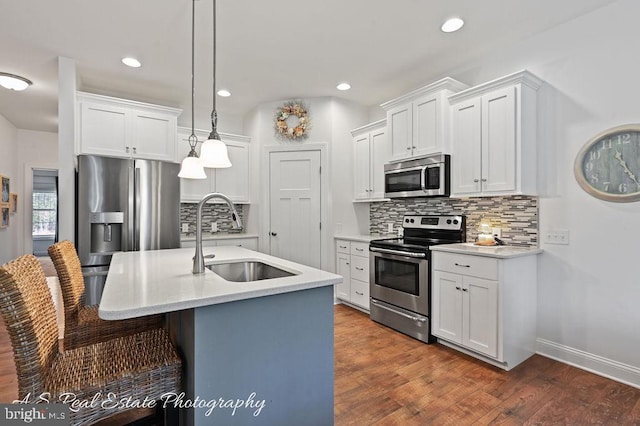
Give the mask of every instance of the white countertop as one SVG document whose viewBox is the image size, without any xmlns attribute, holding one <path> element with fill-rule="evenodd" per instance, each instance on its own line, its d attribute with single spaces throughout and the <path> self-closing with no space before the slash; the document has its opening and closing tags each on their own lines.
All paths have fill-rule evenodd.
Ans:
<svg viewBox="0 0 640 426">
<path fill-rule="evenodd" d="M 390 234 L 383 234 L 361 235 L 356 235 L 342 234 L 334 235 L 334 239 L 341 239 L 360 242 L 370 242 L 371 240 L 385 238 L 392 238 L 398 235 L 392 233 Z"/>
<path fill-rule="evenodd" d="M 531 247 L 511 246 L 507 245 L 501 246 L 479 246 L 472 243 L 460 243 L 456 244 L 444 244 L 429 247 L 431 251 L 437 251 L 481 256 L 499 258 L 510 258 L 522 256 L 535 255 L 541 253 L 542 249 L 535 247 Z"/>
<path fill-rule="evenodd" d="M 203 233 L 203 241 L 208 240 L 222 240 L 235 239 L 254 238 L 258 238 L 258 234 L 236 233 Z M 195 234 L 187 236 L 181 235 L 180 241 L 195 241 Z"/>
<path fill-rule="evenodd" d="M 206 268 L 204 274 L 196 275 L 192 274 L 192 258 L 194 254 L 194 248 L 131 252 L 118 252 L 113 255 L 99 309 L 99 316 L 104 319 L 111 320 L 123 319 L 187 309 L 203 306 L 266 296 L 331 285 L 342 282 L 342 276 L 313 268 L 240 247 L 231 246 L 207 247 L 203 250 L 204 254 L 216 254 L 215 259 L 205 259 L 205 265 L 245 260 L 257 260 L 298 274 L 293 276 L 249 282 L 229 282 Z"/>
</svg>

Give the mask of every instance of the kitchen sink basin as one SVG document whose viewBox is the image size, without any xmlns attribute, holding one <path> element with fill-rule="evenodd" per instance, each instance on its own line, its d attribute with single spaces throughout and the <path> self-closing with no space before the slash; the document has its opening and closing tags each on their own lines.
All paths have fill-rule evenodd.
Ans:
<svg viewBox="0 0 640 426">
<path fill-rule="evenodd" d="M 228 281 L 237 282 L 248 282 L 269 279 L 279 278 L 296 275 L 296 274 L 259 261 L 239 261 L 237 262 L 221 263 L 206 265 L 207 268 L 221 277 Z"/>
</svg>

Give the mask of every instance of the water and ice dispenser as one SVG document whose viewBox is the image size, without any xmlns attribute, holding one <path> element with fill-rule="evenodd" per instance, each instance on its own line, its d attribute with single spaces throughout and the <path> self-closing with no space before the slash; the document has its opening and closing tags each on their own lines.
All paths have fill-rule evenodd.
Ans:
<svg viewBox="0 0 640 426">
<path fill-rule="evenodd" d="M 123 212 L 93 212 L 90 214 L 91 234 L 91 253 L 111 253 L 122 250 L 121 237 L 122 239 L 122 228 L 124 220 L 124 216 Z"/>
</svg>

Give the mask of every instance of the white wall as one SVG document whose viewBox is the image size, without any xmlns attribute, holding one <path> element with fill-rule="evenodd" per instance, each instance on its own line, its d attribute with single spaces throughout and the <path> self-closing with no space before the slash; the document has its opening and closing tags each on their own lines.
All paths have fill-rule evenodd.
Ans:
<svg viewBox="0 0 640 426">
<path fill-rule="evenodd" d="M 17 249 L 20 254 L 32 252 L 31 221 L 31 216 L 32 182 L 33 168 L 58 170 L 58 135 L 55 133 L 25 130 L 18 129 L 17 134 L 17 153 L 16 157 L 18 185 L 21 201 L 20 210 L 22 214 L 17 215 L 16 226 L 19 230 L 17 237 Z"/>
<path fill-rule="evenodd" d="M 350 130 L 368 123 L 368 108 L 340 99 L 328 97 L 303 99 L 308 108 L 312 123 L 312 128 L 309 132 L 309 138 L 303 142 L 282 142 L 275 137 L 273 123 L 275 112 L 285 101 L 279 101 L 261 104 L 244 117 L 244 134 L 251 137 L 251 204 L 248 210 L 247 227 L 248 232 L 260 232 L 265 224 L 260 223 L 261 213 L 261 201 L 263 192 L 268 189 L 268 183 L 261 180 L 261 165 L 264 154 L 264 147 L 283 144 L 298 144 L 323 142 L 328 144 L 329 170 L 330 183 L 328 204 L 328 225 L 328 236 L 332 239 L 336 232 L 335 223 L 340 224 L 340 233 L 359 234 L 359 220 L 364 221 L 360 224 L 365 228 L 364 232 L 368 234 L 368 204 L 354 206 L 352 190 L 353 185 L 352 164 L 353 148 Z M 333 244 L 331 239 L 327 257 L 330 266 L 334 264 Z M 265 240 L 260 244 L 267 244 Z"/>
<path fill-rule="evenodd" d="M 573 162 L 580 148 L 599 131 L 622 124 L 640 122 L 640 103 L 638 99 L 638 73 L 640 69 L 640 57 L 633 48 L 640 39 L 640 26 L 636 23 L 640 12 L 640 1 L 621 0 L 604 8 L 538 35 L 449 73 L 452 77 L 473 85 L 525 68 L 544 79 L 547 84 L 540 94 L 538 133 L 542 195 L 540 199 L 540 231 L 559 228 L 570 230 L 570 244 L 566 246 L 541 243 L 544 253 L 539 257 L 538 326 L 538 348 L 540 352 L 640 386 L 640 340 L 637 329 L 640 322 L 640 271 L 639 267 L 640 202 L 621 204 L 602 201 L 588 195 L 577 184 L 573 174 Z"/>
<path fill-rule="evenodd" d="M 17 189 L 17 185 L 19 181 L 18 168 L 16 164 L 17 140 L 17 130 L 15 126 L 7 120 L 4 116 L 0 115 L 0 174 L 10 177 L 10 191 L 18 193 L 19 204 L 23 195 Z M 20 213 L 10 215 L 10 227 L 0 229 L 0 264 L 3 264 L 18 256 L 18 248 L 17 241 L 19 233 L 19 229 L 13 222 Z M 18 212 L 20 212 L 20 206 L 18 206 Z"/>
</svg>

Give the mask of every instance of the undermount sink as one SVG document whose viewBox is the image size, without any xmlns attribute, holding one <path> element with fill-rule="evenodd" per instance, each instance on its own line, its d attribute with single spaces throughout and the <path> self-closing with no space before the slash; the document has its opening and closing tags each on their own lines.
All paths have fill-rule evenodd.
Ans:
<svg viewBox="0 0 640 426">
<path fill-rule="evenodd" d="M 296 274 L 259 261 L 240 261 L 236 262 L 220 263 L 206 265 L 206 268 L 228 281 L 237 282 L 247 282 L 292 276 Z"/>
</svg>

